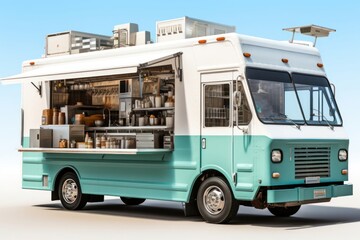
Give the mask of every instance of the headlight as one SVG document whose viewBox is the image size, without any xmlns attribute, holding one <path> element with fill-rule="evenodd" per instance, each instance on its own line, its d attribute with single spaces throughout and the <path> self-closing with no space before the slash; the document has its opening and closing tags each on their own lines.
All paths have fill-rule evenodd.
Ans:
<svg viewBox="0 0 360 240">
<path fill-rule="evenodd" d="M 348 159 L 348 155 L 347 150 L 343 149 L 340 149 L 338 153 L 338 159 L 341 161 L 346 161 Z"/>
<path fill-rule="evenodd" d="M 272 150 L 271 157 L 272 162 L 275 163 L 280 163 L 282 160 L 282 151 L 278 149 L 274 150 Z"/>
</svg>

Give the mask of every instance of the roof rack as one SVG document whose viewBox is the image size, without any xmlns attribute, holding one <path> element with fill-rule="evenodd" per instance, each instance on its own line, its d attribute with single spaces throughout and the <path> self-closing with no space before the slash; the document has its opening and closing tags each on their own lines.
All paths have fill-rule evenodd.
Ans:
<svg viewBox="0 0 360 240">
<path fill-rule="evenodd" d="M 288 31 L 293 33 L 290 43 L 294 43 L 294 39 L 295 33 L 300 33 L 305 35 L 312 36 L 315 38 L 313 45 L 314 48 L 318 37 L 325 37 L 329 36 L 329 33 L 332 32 L 337 32 L 335 31 L 337 30 L 328 28 L 315 25 L 308 25 L 304 26 L 294 27 L 289 28 L 285 28 L 282 30 L 287 31 Z"/>
</svg>

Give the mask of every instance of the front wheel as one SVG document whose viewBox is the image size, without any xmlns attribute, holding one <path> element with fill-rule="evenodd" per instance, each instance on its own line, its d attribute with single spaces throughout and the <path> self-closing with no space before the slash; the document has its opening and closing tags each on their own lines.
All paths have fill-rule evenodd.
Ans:
<svg viewBox="0 0 360 240">
<path fill-rule="evenodd" d="M 297 205 L 299 206 L 283 207 L 268 207 L 268 210 L 274 215 L 278 217 L 288 217 L 293 215 L 297 213 L 299 210 L 301 206 L 302 205 Z"/>
<path fill-rule="evenodd" d="M 231 190 L 223 178 L 215 177 L 210 177 L 203 182 L 200 186 L 197 196 L 197 203 L 199 211 L 204 220 L 210 223 L 226 223 L 230 221 L 236 214 L 238 210 L 239 206 L 234 198 Z"/>
<path fill-rule="evenodd" d="M 123 202 L 127 205 L 139 205 L 143 203 L 143 201 L 144 203 L 146 199 L 138 198 L 132 198 L 124 197 L 120 197 L 122 201 Z"/>
<path fill-rule="evenodd" d="M 83 208 L 87 204 L 87 200 L 86 195 L 82 194 L 80 183 L 76 174 L 71 172 L 68 172 L 62 176 L 59 183 L 58 192 L 61 202 L 64 208 L 71 210 L 79 210 Z"/>
</svg>

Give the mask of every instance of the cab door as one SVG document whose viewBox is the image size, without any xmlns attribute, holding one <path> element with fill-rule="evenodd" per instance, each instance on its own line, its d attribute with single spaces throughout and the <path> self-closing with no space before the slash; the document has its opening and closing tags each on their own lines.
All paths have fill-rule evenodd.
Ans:
<svg viewBox="0 0 360 240">
<path fill-rule="evenodd" d="M 237 198 L 247 200 L 252 200 L 257 189 L 254 185 L 256 178 L 256 168 L 255 166 L 258 152 L 263 151 L 263 149 L 256 146 L 261 143 L 259 142 L 260 138 L 251 135 L 251 124 L 252 115 L 247 97 L 245 93 L 246 92 L 242 81 L 238 79 L 234 82 L 234 95 L 237 95 L 233 98 L 234 102 L 233 117 L 234 115 L 233 140 L 234 151 L 233 154 L 233 167 L 234 171 L 233 174 L 236 192 L 235 194 Z"/>
<path fill-rule="evenodd" d="M 231 174 L 233 171 L 233 139 L 232 110 L 233 74 L 233 72 L 225 72 L 223 73 L 202 74 L 201 79 L 201 88 L 202 90 L 201 103 L 201 165 L 202 171 L 209 169 L 216 169 L 231 179 Z"/>
</svg>

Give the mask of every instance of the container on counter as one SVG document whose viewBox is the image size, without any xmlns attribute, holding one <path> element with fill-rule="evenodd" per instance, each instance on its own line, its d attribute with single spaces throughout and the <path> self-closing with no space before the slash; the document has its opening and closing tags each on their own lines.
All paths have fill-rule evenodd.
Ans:
<svg viewBox="0 0 360 240">
<path fill-rule="evenodd" d="M 165 103 L 165 107 L 174 107 L 174 101 L 173 94 L 170 90 L 168 93 L 168 97 L 166 102 Z"/>
<path fill-rule="evenodd" d="M 60 139 L 59 142 L 59 148 L 67 148 L 67 140 L 65 139 Z"/>
<path fill-rule="evenodd" d="M 138 125 L 140 126 L 144 126 L 145 123 L 144 118 L 145 117 L 139 117 L 138 120 Z"/>
<path fill-rule="evenodd" d="M 54 125 L 58 125 L 59 123 L 59 110 L 54 108 L 53 111 L 53 115 L 52 124 Z"/>
<path fill-rule="evenodd" d="M 75 114 L 75 120 L 74 124 L 76 125 L 80 125 L 85 123 L 85 115 L 83 114 Z"/>
<path fill-rule="evenodd" d="M 95 143 L 96 149 L 100 149 L 101 147 L 101 139 L 98 135 L 95 139 Z"/>
<path fill-rule="evenodd" d="M 50 125 L 52 124 L 53 114 L 53 110 L 51 109 L 44 109 L 42 115 L 42 125 Z"/>
<path fill-rule="evenodd" d="M 162 105 L 162 97 L 159 95 L 155 97 L 155 106 L 156 108 L 160 108 Z"/>
<path fill-rule="evenodd" d="M 166 127 L 168 128 L 172 128 L 173 126 L 173 118 L 171 115 L 170 117 L 166 117 Z"/>
<path fill-rule="evenodd" d="M 58 115 L 58 124 L 60 125 L 64 125 L 65 123 L 65 112 L 59 112 Z"/>
</svg>

